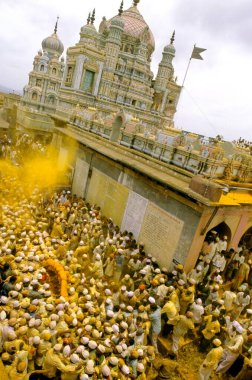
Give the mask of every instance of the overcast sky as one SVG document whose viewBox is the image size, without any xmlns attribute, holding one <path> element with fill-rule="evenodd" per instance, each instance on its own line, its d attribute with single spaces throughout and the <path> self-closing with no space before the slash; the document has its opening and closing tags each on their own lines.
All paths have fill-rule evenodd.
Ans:
<svg viewBox="0 0 252 380">
<path fill-rule="evenodd" d="M 174 29 L 176 30 L 176 37 L 175 41 L 176 55 L 174 62 L 175 73 L 178 78 L 178 84 L 182 83 L 186 69 L 194 44 L 208 50 L 202 54 L 204 61 L 192 60 L 179 104 L 175 121 L 177 127 L 210 136 L 223 135 L 225 139 L 231 140 L 241 136 L 246 139 L 252 140 L 252 111 L 250 91 L 252 87 L 252 51 L 251 47 L 252 25 L 251 19 L 252 11 L 252 0 L 141 0 L 138 7 L 147 22 L 155 37 L 156 47 L 152 61 L 152 70 L 156 73 L 163 47 L 167 44 Z M 58 34 L 65 47 L 71 46 L 78 42 L 80 27 L 84 25 L 89 11 L 96 7 L 96 17 L 95 26 L 98 27 L 103 15 L 109 18 L 116 14 L 120 4 L 120 0 L 94 0 L 89 2 L 82 0 L 0 0 L 0 47 L 1 51 L 0 68 L 0 84 L 15 90 L 21 90 L 28 81 L 28 74 L 31 69 L 34 56 L 41 47 L 41 41 L 52 33 L 57 15 L 60 15 Z M 125 0 L 124 8 L 128 9 L 132 5 L 132 0 Z"/>
</svg>

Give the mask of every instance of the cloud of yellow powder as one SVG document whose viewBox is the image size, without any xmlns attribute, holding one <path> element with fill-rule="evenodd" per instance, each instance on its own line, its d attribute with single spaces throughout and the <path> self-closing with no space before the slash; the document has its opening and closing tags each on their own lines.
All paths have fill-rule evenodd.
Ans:
<svg viewBox="0 0 252 380">
<path fill-rule="evenodd" d="M 9 160 L 0 160 L 0 176 L 8 177 L 9 179 L 4 186 L 10 186 L 10 193 L 13 193 L 13 186 L 20 186 L 28 197 L 31 195 L 35 187 L 39 190 L 52 190 L 56 187 L 70 186 L 71 169 L 75 158 L 76 146 L 73 144 L 69 144 L 63 164 L 60 160 L 59 151 L 50 146 L 45 155 L 41 155 L 40 153 L 31 155 L 27 151 L 27 156 L 24 157 L 22 165 L 18 166 L 13 165 Z"/>
</svg>

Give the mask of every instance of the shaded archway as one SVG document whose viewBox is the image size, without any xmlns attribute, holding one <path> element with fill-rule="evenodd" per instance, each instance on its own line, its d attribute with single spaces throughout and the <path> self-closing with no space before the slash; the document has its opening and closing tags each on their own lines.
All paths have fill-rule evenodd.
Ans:
<svg viewBox="0 0 252 380">
<path fill-rule="evenodd" d="M 211 235 L 212 235 L 212 231 L 216 231 L 219 237 L 222 238 L 225 236 L 227 236 L 227 238 L 228 244 L 231 240 L 232 233 L 229 227 L 225 222 L 221 222 L 221 223 L 212 228 L 207 233 L 206 238 Z"/>
<path fill-rule="evenodd" d="M 248 247 L 248 249 L 252 247 L 252 225 L 251 227 L 246 230 L 246 231 L 242 236 L 240 240 L 239 245 L 241 244 L 246 246 L 247 249 Z"/>
<path fill-rule="evenodd" d="M 112 132 L 111 130 L 110 140 L 116 142 L 118 141 L 120 135 L 120 131 L 123 123 L 123 120 L 121 116 L 117 116 L 112 126 Z"/>
</svg>

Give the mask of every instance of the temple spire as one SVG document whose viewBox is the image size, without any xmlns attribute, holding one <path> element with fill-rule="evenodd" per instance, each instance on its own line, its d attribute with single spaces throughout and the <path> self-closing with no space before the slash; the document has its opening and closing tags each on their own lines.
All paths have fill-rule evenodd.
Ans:
<svg viewBox="0 0 252 380">
<path fill-rule="evenodd" d="M 137 4 L 141 1 L 139 0 L 133 0 L 133 6 L 137 6 Z"/>
<path fill-rule="evenodd" d="M 123 7 L 124 3 L 123 0 L 122 1 L 120 7 L 118 11 L 119 12 L 118 15 L 121 16 L 123 12 Z"/>
<path fill-rule="evenodd" d="M 172 45 L 175 39 L 175 31 L 174 29 L 170 42 L 171 46 Z"/>
<path fill-rule="evenodd" d="M 55 24 L 54 31 L 55 35 L 57 32 L 58 24 L 59 16 L 57 16 L 57 20 Z"/>
<path fill-rule="evenodd" d="M 91 24 L 90 23 L 91 17 L 91 13 L 89 12 L 87 20 L 87 25 Z"/>
<path fill-rule="evenodd" d="M 95 19 L 95 8 L 92 13 L 91 19 L 91 23 L 93 26 Z"/>
</svg>

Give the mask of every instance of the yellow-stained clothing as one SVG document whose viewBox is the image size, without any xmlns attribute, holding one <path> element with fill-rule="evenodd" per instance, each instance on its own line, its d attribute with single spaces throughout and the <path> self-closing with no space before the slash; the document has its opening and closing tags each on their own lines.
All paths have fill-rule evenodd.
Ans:
<svg viewBox="0 0 252 380">
<path fill-rule="evenodd" d="M 43 369 L 48 371 L 47 372 L 46 376 L 49 378 L 55 378 L 56 376 L 57 369 L 61 371 L 62 372 L 74 372 L 76 368 L 71 365 L 64 365 L 60 358 L 58 354 L 55 353 L 54 349 L 49 349 L 47 352 L 43 366 Z"/>
<path fill-rule="evenodd" d="M 64 245 L 59 245 L 55 252 L 56 257 L 61 260 L 65 259 L 67 252 L 67 247 Z"/>
<path fill-rule="evenodd" d="M 101 260 L 97 260 L 93 265 L 89 267 L 90 272 L 96 276 L 98 278 L 102 278 L 104 273 L 103 272 L 103 265 Z"/>
<path fill-rule="evenodd" d="M 35 361 L 38 366 L 41 367 L 43 364 L 44 359 L 47 352 L 51 347 L 52 345 L 52 343 L 48 341 L 42 340 L 41 340 L 37 349 L 36 357 Z"/>
<path fill-rule="evenodd" d="M 56 223 L 54 223 L 51 234 L 52 239 L 53 238 L 60 238 L 62 237 L 64 233 L 60 224 Z"/>
<path fill-rule="evenodd" d="M 218 320 L 214 321 L 209 320 L 206 325 L 205 329 L 202 330 L 202 333 L 205 339 L 210 340 L 218 333 L 220 332 L 220 322 L 219 324 Z"/>
<path fill-rule="evenodd" d="M 194 302 L 194 292 L 192 288 L 191 287 L 187 289 L 185 289 L 183 290 L 181 295 L 180 302 L 180 310 L 181 314 L 185 314 L 185 313 L 187 310 L 188 306 Z"/>
<path fill-rule="evenodd" d="M 174 323 L 175 324 L 173 332 L 176 335 L 184 336 L 188 331 L 189 330 L 193 330 L 194 328 L 194 324 L 192 320 L 183 315 L 180 315 L 175 318 Z"/>
<path fill-rule="evenodd" d="M 247 282 L 250 271 L 250 265 L 244 262 L 244 263 L 241 264 L 239 269 L 236 275 L 234 280 L 233 287 L 234 289 L 238 289 L 239 287 L 243 282 Z"/>
<path fill-rule="evenodd" d="M 66 372 L 62 372 L 61 375 L 61 380 L 75 380 L 79 379 L 79 374 L 81 373 L 82 369 L 76 370 L 76 365 L 70 364 L 68 366 L 69 368 L 72 367 L 72 371 L 70 374 L 69 370 Z"/>
<path fill-rule="evenodd" d="M 180 309 L 179 295 L 179 291 L 178 290 L 174 290 L 170 295 L 170 296 L 169 300 L 174 303 L 179 313 Z"/>
<path fill-rule="evenodd" d="M 172 349 L 173 353 L 178 354 L 180 339 L 181 338 L 185 336 L 188 331 L 189 330 L 193 330 L 194 328 L 194 324 L 192 320 L 184 315 L 178 315 L 178 316 L 174 318 L 174 325 L 172 340 Z"/>
<path fill-rule="evenodd" d="M 178 314 L 178 312 L 176 306 L 172 301 L 168 301 L 163 307 L 161 313 L 163 314 L 165 313 L 168 319 L 168 322 L 166 323 L 172 323 L 173 318 L 175 318 Z"/>
<path fill-rule="evenodd" d="M 136 377 L 136 380 L 147 380 L 146 374 L 144 373 L 140 373 L 142 374 L 138 374 L 140 375 Z"/>
<path fill-rule="evenodd" d="M 6 367 L 4 366 L 2 361 L 0 357 L 0 379 L 4 379 L 9 380 L 8 372 Z M 8 365 L 8 369 L 9 371 L 9 367 Z"/>
<path fill-rule="evenodd" d="M 24 341 L 20 339 L 16 339 L 13 341 L 6 341 L 3 346 L 4 350 L 10 353 L 14 350 L 13 349 L 14 347 L 15 351 L 19 351 L 20 350 L 20 346 L 23 344 L 24 346 Z M 28 348 L 27 344 L 26 346 L 25 344 L 26 349 Z"/>
<path fill-rule="evenodd" d="M 223 354 L 223 350 L 224 351 L 222 347 L 215 347 L 208 353 L 205 359 L 199 369 L 199 380 L 207 380 L 210 378 L 212 371 L 214 371 L 217 367 Z"/>
<path fill-rule="evenodd" d="M 222 356 L 223 352 L 223 349 L 220 345 L 220 347 L 216 347 L 210 350 L 202 364 L 206 367 L 211 367 L 212 369 L 216 369 L 219 362 Z"/>
<path fill-rule="evenodd" d="M 168 358 L 162 358 L 158 357 L 154 360 L 153 365 L 158 374 L 156 378 L 157 379 L 167 379 L 167 380 L 175 378 L 176 375 L 178 375 L 178 370 L 179 366 L 177 362 Z"/>
<path fill-rule="evenodd" d="M 30 375 L 31 374 L 23 373 L 18 373 L 16 369 L 17 368 L 11 368 L 10 373 L 9 371 L 8 378 L 6 379 L 11 380 L 28 380 Z"/>
<path fill-rule="evenodd" d="M 86 246 L 81 246 L 77 247 L 74 253 L 74 256 L 77 258 L 79 258 L 83 256 L 84 254 L 88 254 L 90 250 L 90 249 L 89 245 L 84 245 Z"/>
</svg>

